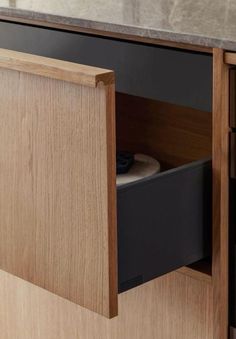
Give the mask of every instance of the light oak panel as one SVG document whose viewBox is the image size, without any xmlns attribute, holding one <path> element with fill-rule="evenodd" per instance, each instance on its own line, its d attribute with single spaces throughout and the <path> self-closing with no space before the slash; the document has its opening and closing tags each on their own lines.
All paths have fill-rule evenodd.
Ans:
<svg viewBox="0 0 236 339">
<path fill-rule="evenodd" d="M 212 270 L 213 292 L 213 300 L 214 316 L 213 321 L 214 335 L 214 339 L 228 339 L 228 222 L 229 194 L 228 190 L 229 180 L 229 66 L 224 63 L 224 51 L 220 49 L 214 49 L 213 56 L 213 144 L 213 255 Z"/>
<path fill-rule="evenodd" d="M 90 82 L 79 76 L 76 84 L 69 81 L 75 66 L 65 67 L 64 62 L 57 64 L 55 74 L 44 72 L 52 62 L 47 59 L 0 51 L 0 119 L 1 123 L 0 148 L 0 268 L 31 282 L 98 313 L 111 317 L 117 314 L 116 204 L 115 161 L 114 85 L 95 84 L 97 76 L 102 82 L 104 73 L 106 83 L 106 71 L 100 72 L 92 70 L 86 73 L 86 68 L 82 70 L 92 80 L 94 87 L 90 87 Z M 66 81 L 58 80 L 57 73 L 66 77 Z M 11 61 L 5 63 L 5 57 L 8 53 Z M 80 74 L 81 66 L 77 65 L 77 73 Z M 26 73 L 23 69 L 27 62 Z"/>
<path fill-rule="evenodd" d="M 203 260 L 203 261 L 195 263 L 191 265 L 183 267 L 177 270 L 178 273 L 181 273 L 191 277 L 205 282 L 209 284 L 212 284 L 212 280 L 211 263 L 208 262 Z"/>
<path fill-rule="evenodd" d="M 210 284 L 190 278 L 182 274 L 171 273 L 125 293 L 119 295 L 119 317 L 109 320 L 26 282 L 4 272 L 0 271 L 0 324 L 1 334 L 4 339 L 80 339 L 198 339 L 213 339 L 212 316 L 212 289 Z"/>
</svg>

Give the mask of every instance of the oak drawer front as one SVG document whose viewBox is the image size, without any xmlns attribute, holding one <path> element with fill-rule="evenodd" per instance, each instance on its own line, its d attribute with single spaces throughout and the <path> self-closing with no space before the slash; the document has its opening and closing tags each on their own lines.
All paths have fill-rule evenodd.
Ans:
<svg viewBox="0 0 236 339">
<path fill-rule="evenodd" d="M 152 178 L 118 188 L 118 241 L 119 273 L 119 293 L 183 266 L 190 264 L 211 254 L 211 215 L 212 211 L 211 204 L 212 199 L 211 178 L 211 161 L 198 161 L 158 174 Z"/>
<path fill-rule="evenodd" d="M 82 34 L 59 31 L 47 29 L 0 22 L 0 47 L 54 58 L 84 64 L 115 70 L 116 76 L 116 90 L 120 92 L 195 108 L 210 112 L 212 109 L 212 56 L 206 54 L 167 48 L 98 37 Z"/>
<path fill-rule="evenodd" d="M 116 224 L 115 148 L 114 97 L 114 72 L 5 50 L 0 50 L 0 119 L 1 123 L 0 148 L 0 268 L 107 317 L 111 317 L 117 315 Z"/>
</svg>

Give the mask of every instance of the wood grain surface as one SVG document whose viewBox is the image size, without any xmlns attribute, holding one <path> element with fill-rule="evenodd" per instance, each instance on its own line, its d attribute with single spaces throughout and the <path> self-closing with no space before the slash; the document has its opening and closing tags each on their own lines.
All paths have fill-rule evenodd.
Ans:
<svg viewBox="0 0 236 339">
<path fill-rule="evenodd" d="M 236 65 L 236 53 L 234 52 L 225 52 L 223 56 L 223 59 L 224 63 L 234 65 Z"/>
<path fill-rule="evenodd" d="M 213 255 L 212 270 L 213 292 L 213 302 L 214 316 L 213 321 L 214 335 L 214 339 L 228 339 L 228 230 L 229 186 L 229 97 L 229 66 L 224 63 L 224 51 L 220 49 L 214 49 L 213 58 L 213 135 Z"/>
<path fill-rule="evenodd" d="M 98 84 L 97 87 L 90 87 L 86 80 L 77 84 L 69 82 L 71 70 L 64 69 L 64 63 L 58 64 L 56 72 L 65 75 L 66 81 L 56 79 L 51 73 L 41 74 L 41 70 L 49 65 L 48 59 L 40 58 L 40 71 L 38 67 L 38 57 L 20 55 L 18 61 L 18 54 L 0 51 L 0 119 L 1 123 L 0 148 L 0 267 L 5 270 L 96 312 L 111 318 L 117 314 L 116 206 L 115 163 L 114 86 Z M 95 83 L 98 72 L 91 71 L 87 74 Z M 11 61 L 5 65 L 5 57 L 8 53 Z M 30 60 L 25 73 L 24 66 Z M 81 67 L 77 65 L 79 73 Z"/>
<path fill-rule="evenodd" d="M 119 295 L 119 314 L 116 318 L 109 320 L 95 313 L 85 309 L 38 287 L 4 272 L 0 271 L 0 325 L 2 338 L 8 339 L 137 339 L 213 339 L 212 318 L 213 314 L 212 307 L 212 289 L 210 284 L 192 278 L 178 273 L 172 273 L 159 278 L 141 286 Z"/>
</svg>

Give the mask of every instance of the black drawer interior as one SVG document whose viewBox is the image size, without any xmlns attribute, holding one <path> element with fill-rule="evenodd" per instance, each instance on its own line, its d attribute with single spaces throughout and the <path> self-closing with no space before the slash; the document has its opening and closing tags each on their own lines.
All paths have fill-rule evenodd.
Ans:
<svg viewBox="0 0 236 339">
<path fill-rule="evenodd" d="M 211 220 L 211 160 L 199 161 L 160 173 L 150 178 L 118 187 L 117 195 L 118 199 L 118 235 L 119 279 L 119 292 L 122 292 L 139 284 L 150 280 L 185 265 L 188 265 L 210 255 L 211 234 L 210 230 Z"/>
</svg>

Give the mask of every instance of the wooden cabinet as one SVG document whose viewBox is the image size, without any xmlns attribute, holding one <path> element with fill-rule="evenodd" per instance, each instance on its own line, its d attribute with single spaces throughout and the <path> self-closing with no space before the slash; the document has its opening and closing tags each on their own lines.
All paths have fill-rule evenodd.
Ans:
<svg viewBox="0 0 236 339">
<path fill-rule="evenodd" d="M 169 143 L 160 144 L 154 134 L 171 133 L 165 125 L 158 123 L 162 116 L 159 103 L 123 95 L 117 96 L 116 119 L 120 120 L 115 139 L 115 99 L 114 72 L 101 69 L 7 50 L 0 50 L 0 76 L 2 99 L 0 105 L 0 117 L 3 128 L 0 139 L 1 149 L 0 195 L 2 208 L 0 213 L 1 225 L 0 268 L 100 314 L 110 317 L 117 315 L 117 294 L 169 272 L 202 259 L 211 254 L 211 162 L 202 158 L 211 155 L 211 113 L 171 105 L 163 104 L 169 114 L 169 124 L 173 118 L 177 123 L 174 140 L 182 140 L 184 133 L 188 138 L 190 146 L 184 145 L 184 141 L 175 149 L 168 151 Z M 163 165 L 163 173 L 118 188 L 116 192 L 115 177 L 115 156 L 116 144 L 124 149 L 131 147 L 134 152 L 144 148 L 149 138 L 151 150 L 147 150 L 148 154 L 157 156 Z M 126 120 L 130 113 L 121 109 L 125 102 L 131 111 L 136 105 L 139 100 L 143 111 L 131 122 Z M 135 130 L 127 132 L 128 123 L 145 126 L 146 134 L 138 137 Z M 190 156 L 192 145 L 195 153 Z M 117 246 L 120 254 L 117 262 Z M 116 207 L 116 193 L 118 196 L 118 204 Z M 152 132 L 153 123 L 157 130 Z M 191 126 L 184 126 L 191 121 Z M 204 129 L 210 134 L 203 133 Z"/>
<path fill-rule="evenodd" d="M 213 56 L 200 53 L 202 67 L 195 79 L 204 80 L 204 70 L 213 65 L 213 112 L 203 109 L 211 106 L 209 97 L 197 100 L 197 90 L 188 99 L 188 105 L 183 105 L 183 97 L 167 102 L 158 98 L 155 90 L 149 91 L 147 85 L 144 99 L 141 92 L 142 83 L 131 82 L 136 72 L 128 75 L 132 86 L 124 87 L 128 67 L 124 66 L 120 89 L 129 88 L 122 93 L 116 93 L 114 72 L 81 64 L 42 57 L 0 49 L 0 116 L 2 129 L 0 135 L 0 261 L 1 275 L 0 294 L 8 315 L 1 317 L 5 337 L 9 339 L 19 332 L 19 339 L 40 339 L 44 336 L 66 339 L 68 334 L 74 339 L 81 335 L 87 339 L 113 338 L 122 339 L 139 339 L 146 335 L 147 339 L 188 339 L 196 328 L 193 339 L 226 339 L 228 331 L 228 237 L 229 117 L 229 64 L 234 63 L 234 57 L 220 49 L 214 49 Z M 146 153 L 160 160 L 163 172 L 151 178 L 116 189 L 115 174 L 115 148 Z M 205 257 L 211 257 L 208 261 L 181 268 Z M 197 66 L 197 54 L 185 52 L 184 58 L 193 56 Z M 24 326 L 29 313 L 32 313 L 29 324 Z M 54 316 L 52 329 L 47 318 Z M 168 49 L 168 56 L 172 52 L 182 58 L 175 50 Z M 171 85 L 181 83 L 180 75 Z M 197 89 L 199 84 L 190 82 L 192 88 Z M 202 96 L 205 87 L 211 92 L 207 83 L 201 90 Z M 17 316 L 11 314 L 16 304 Z M 212 79 L 212 74 L 208 72 L 207 79 Z M 17 331 L 13 331 L 15 322 Z"/>
</svg>

